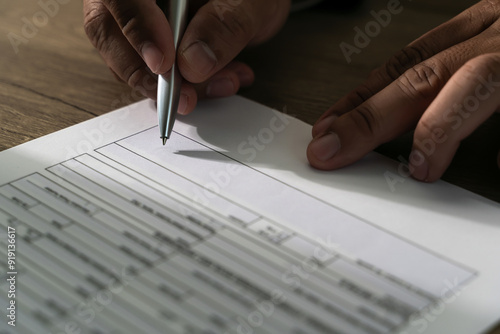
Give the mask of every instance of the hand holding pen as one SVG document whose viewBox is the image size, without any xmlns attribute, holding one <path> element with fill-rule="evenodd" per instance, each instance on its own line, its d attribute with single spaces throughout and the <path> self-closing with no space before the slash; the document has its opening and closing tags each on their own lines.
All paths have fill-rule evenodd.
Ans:
<svg viewBox="0 0 500 334">
<path fill-rule="evenodd" d="M 166 16 L 154 0 L 83 0 L 85 30 L 90 40 L 98 50 L 111 70 L 122 80 L 148 97 L 156 99 L 157 85 L 151 74 L 167 74 L 176 60 L 183 79 L 179 101 L 178 112 L 184 114 L 191 112 L 200 98 L 222 97 L 234 95 L 240 87 L 250 85 L 255 77 L 251 68 L 244 64 L 233 60 L 240 51 L 248 45 L 260 43 L 273 36 L 284 23 L 289 12 L 290 0 L 212 0 L 208 1 L 194 0 L 189 1 L 189 20 L 183 37 L 178 47 L 176 56 L 172 31 Z"/>
</svg>

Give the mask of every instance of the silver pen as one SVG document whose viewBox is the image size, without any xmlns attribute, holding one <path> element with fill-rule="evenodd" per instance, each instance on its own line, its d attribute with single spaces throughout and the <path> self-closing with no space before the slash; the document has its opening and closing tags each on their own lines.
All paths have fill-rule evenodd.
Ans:
<svg viewBox="0 0 500 334">
<path fill-rule="evenodd" d="M 181 89 L 182 78 L 175 60 L 171 71 L 164 75 L 159 75 L 158 79 L 157 102 L 157 106 L 158 120 L 160 132 L 160 136 L 164 146 L 170 137 L 174 125 L 175 117 L 178 107 Z M 172 29 L 175 50 L 176 54 L 181 40 L 184 33 L 187 21 L 188 4 L 188 0 L 171 0 L 162 2 L 162 8 Z"/>
</svg>

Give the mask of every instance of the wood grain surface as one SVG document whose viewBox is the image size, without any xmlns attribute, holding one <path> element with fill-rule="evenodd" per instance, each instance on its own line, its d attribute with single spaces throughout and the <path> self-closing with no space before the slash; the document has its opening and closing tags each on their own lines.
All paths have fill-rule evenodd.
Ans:
<svg viewBox="0 0 500 334">
<path fill-rule="evenodd" d="M 82 2 L 77 0 L 64 0 L 46 21 L 38 13 L 43 10 L 36 0 L 0 1 L 0 150 L 6 149 L 102 114 L 143 98 L 125 84 L 117 81 L 85 36 L 82 25 Z M 391 23 L 372 39 L 369 45 L 347 62 L 339 47 L 342 42 L 353 43 L 355 26 L 362 27 L 372 19 L 369 11 L 387 8 L 387 1 L 366 0 L 354 9 L 339 10 L 327 5 L 292 14 L 284 29 L 272 40 L 260 46 L 246 50 L 238 57 L 252 66 L 256 73 L 256 81 L 254 85 L 241 91 L 242 95 L 278 110 L 283 110 L 311 124 L 334 102 L 362 82 L 370 71 L 380 65 L 398 50 L 427 31 L 451 18 L 474 3 L 470 0 L 400 0 L 404 11 L 391 17 Z M 500 203 L 500 172 L 496 164 L 497 153 L 500 148 L 500 115 L 496 114 L 462 144 L 451 166 L 442 179 L 493 200 Z M 411 146 L 411 133 L 378 148 L 379 152 L 395 159 L 401 156 L 407 157 Z M 488 333 L 500 334 L 500 326 Z M 39 25 L 30 30 L 27 22 Z"/>
</svg>

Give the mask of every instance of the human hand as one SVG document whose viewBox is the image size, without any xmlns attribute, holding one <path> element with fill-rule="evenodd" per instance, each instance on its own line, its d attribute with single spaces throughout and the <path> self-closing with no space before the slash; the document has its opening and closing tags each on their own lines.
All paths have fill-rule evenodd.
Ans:
<svg viewBox="0 0 500 334">
<path fill-rule="evenodd" d="M 500 0 L 483 0 L 454 18 L 429 32 L 407 46 L 384 65 L 371 73 L 366 81 L 324 113 L 313 127 L 313 139 L 307 150 L 307 156 L 311 165 L 319 169 L 333 170 L 353 163 L 378 146 L 414 129 L 413 147 L 409 159 L 409 171 L 415 179 L 431 183 L 440 178 L 449 165 L 462 140 L 468 136 L 497 110 L 499 110 L 500 103 Z M 500 167 L 500 154 L 497 159 Z"/>
<path fill-rule="evenodd" d="M 190 2 L 190 9 L 195 13 L 187 27 L 177 53 L 177 62 L 181 73 L 185 80 L 182 86 L 178 112 L 186 114 L 193 110 L 199 98 L 229 96 L 235 94 L 241 86 L 250 85 L 254 79 L 253 71 L 245 64 L 233 61 L 235 57 L 245 46 L 262 42 L 274 35 L 284 23 L 289 12 L 290 0 L 196 0 Z M 151 73 L 164 74 L 170 70 L 175 58 L 173 39 L 169 24 L 165 16 L 154 0 L 83 0 L 84 28 L 90 40 L 100 53 L 108 66 L 117 77 L 146 96 L 155 99 L 157 83 Z"/>
</svg>

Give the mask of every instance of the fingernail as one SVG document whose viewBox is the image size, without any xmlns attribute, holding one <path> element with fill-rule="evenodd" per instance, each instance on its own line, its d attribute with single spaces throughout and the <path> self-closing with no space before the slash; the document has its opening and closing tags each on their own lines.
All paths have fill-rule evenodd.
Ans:
<svg viewBox="0 0 500 334">
<path fill-rule="evenodd" d="M 188 98 L 188 96 L 184 94 L 181 94 L 179 100 L 177 111 L 178 113 L 183 115 L 187 114 Z"/>
<path fill-rule="evenodd" d="M 209 97 L 224 97 L 232 95 L 235 93 L 235 88 L 233 83 L 230 79 L 224 78 L 222 79 L 218 79 L 210 82 L 207 87 L 206 90 L 206 95 Z"/>
<path fill-rule="evenodd" d="M 341 146 L 339 137 L 335 132 L 330 132 L 312 141 L 309 148 L 311 153 L 320 161 L 326 161 L 332 158 L 339 150 Z"/>
<path fill-rule="evenodd" d="M 320 121 L 316 124 L 314 126 L 315 133 L 321 134 L 326 132 L 331 126 L 336 119 L 338 119 L 338 116 L 336 115 L 331 115 L 327 117 Z"/>
<path fill-rule="evenodd" d="M 413 150 L 410 154 L 409 161 L 410 165 L 409 167 L 412 172 L 412 177 L 420 181 L 427 181 L 429 168 L 429 165 L 423 153 L 418 150 Z"/>
<path fill-rule="evenodd" d="M 196 41 L 185 49 L 182 53 L 182 56 L 185 58 L 191 69 L 197 72 L 201 75 L 204 76 L 208 75 L 217 64 L 217 59 L 214 53 L 205 42 L 200 41 Z"/>
<path fill-rule="evenodd" d="M 159 72 L 161 68 L 164 58 L 163 54 L 154 44 L 150 42 L 146 42 L 143 46 L 141 50 L 142 56 L 148 67 L 153 73 L 160 74 Z"/>
</svg>

